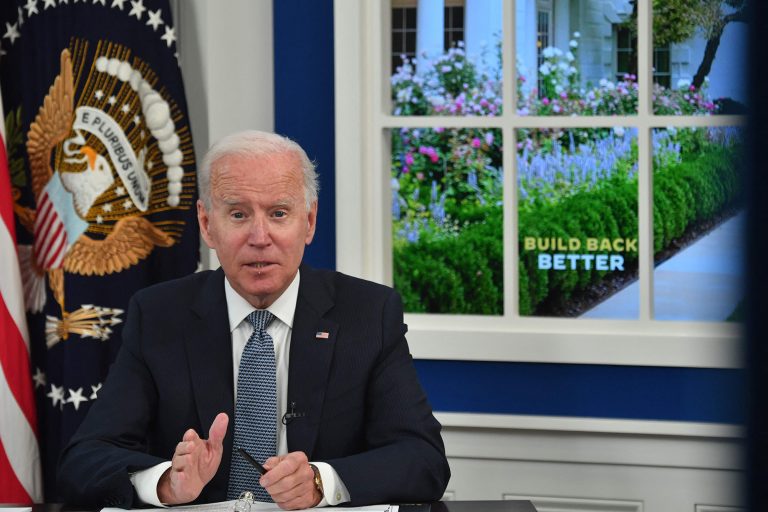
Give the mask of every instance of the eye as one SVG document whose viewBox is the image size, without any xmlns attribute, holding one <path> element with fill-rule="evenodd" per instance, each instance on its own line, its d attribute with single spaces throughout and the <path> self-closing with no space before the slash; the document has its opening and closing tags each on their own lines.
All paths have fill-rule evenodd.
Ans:
<svg viewBox="0 0 768 512">
<path fill-rule="evenodd" d="M 274 217 L 279 218 L 284 218 L 286 215 L 287 217 L 287 212 L 282 210 L 278 210 L 273 213 Z"/>
<path fill-rule="evenodd" d="M 238 211 L 234 211 L 230 213 L 230 216 L 234 219 L 241 219 L 245 218 L 245 215 L 243 213 L 243 212 Z"/>
</svg>

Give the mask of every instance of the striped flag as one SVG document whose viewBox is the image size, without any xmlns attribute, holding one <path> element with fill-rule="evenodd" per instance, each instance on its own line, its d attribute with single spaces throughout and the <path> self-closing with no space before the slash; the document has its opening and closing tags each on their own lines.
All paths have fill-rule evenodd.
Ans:
<svg viewBox="0 0 768 512">
<path fill-rule="evenodd" d="M 32 376 L 44 497 L 47 502 L 58 501 L 56 474 L 58 457 L 100 393 L 101 387 L 121 344 L 122 328 L 130 296 L 146 286 L 194 272 L 199 254 L 199 232 L 196 220 L 196 162 L 176 43 L 177 31 L 168 0 L 101 1 L 0 0 L 0 81 L 6 125 L 5 144 L 10 183 L 6 224 L 15 229 L 15 254 L 10 240 L 0 255 L 3 265 L 11 261 L 4 255 L 13 253 L 14 268 L 19 267 L 22 288 L 7 293 L 15 300 L 24 297 L 31 364 L 13 367 L 19 376 Z M 0 403 L 1 422 L 12 420 Z M 8 487 L 3 472 L 2 493 Z M 27 395 L 12 395 L 20 402 Z"/>
<path fill-rule="evenodd" d="M 23 301 L 23 293 L 16 249 L 10 178 L 3 133 L 0 128 L 0 412 L 0 486 L 0 503 L 30 504 L 42 501 L 40 463 L 37 435 L 35 404 L 31 379 L 29 341 Z M 4 118 L 0 103 L 0 117 Z"/>
</svg>

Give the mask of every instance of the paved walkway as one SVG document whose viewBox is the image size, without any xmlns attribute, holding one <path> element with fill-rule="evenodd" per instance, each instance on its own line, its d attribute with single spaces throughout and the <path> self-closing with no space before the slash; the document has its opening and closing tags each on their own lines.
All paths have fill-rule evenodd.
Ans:
<svg viewBox="0 0 768 512">
<path fill-rule="evenodd" d="M 743 297 L 742 274 L 743 262 L 743 233 L 745 213 L 741 212 L 657 267 L 654 274 L 654 318 L 661 320 L 696 321 L 723 321 L 729 317 Z M 636 319 L 639 314 L 639 281 L 635 282 L 615 294 L 582 315 L 583 318 L 620 319 Z"/>
</svg>

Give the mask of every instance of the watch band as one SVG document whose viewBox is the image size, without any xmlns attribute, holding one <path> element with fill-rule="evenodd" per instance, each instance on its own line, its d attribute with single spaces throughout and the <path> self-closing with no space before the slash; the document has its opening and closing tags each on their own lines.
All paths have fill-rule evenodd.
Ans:
<svg viewBox="0 0 768 512">
<path fill-rule="evenodd" d="M 318 468 L 313 464 L 309 464 L 314 474 L 314 480 L 313 480 L 315 487 L 322 497 L 324 497 L 324 493 L 322 480 L 320 472 Z"/>
</svg>

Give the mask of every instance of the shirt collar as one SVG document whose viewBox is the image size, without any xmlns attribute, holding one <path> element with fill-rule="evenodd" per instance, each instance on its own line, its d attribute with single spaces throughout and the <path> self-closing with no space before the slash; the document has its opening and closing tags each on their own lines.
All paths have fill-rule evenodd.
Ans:
<svg viewBox="0 0 768 512">
<path fill-rule="evenodd" d="M 289 287 L 266 309 L 276 317 L 292 329 L 298 295 L 300 279 L 300 271 L 297 272 Z M 255 308 L 244 298 L 237 293 L 231 285 L 227 277 L 224 278 L 225 293 L 229 322 L 230 332 L 234 331 L 240 324 Z"/>
</svg>

